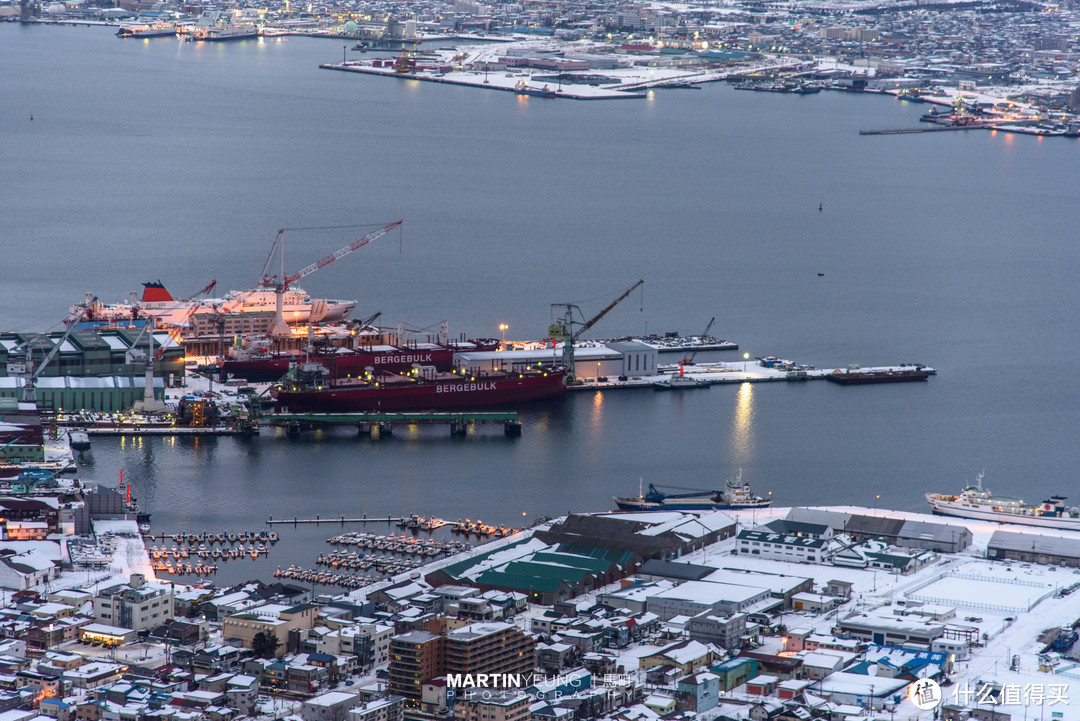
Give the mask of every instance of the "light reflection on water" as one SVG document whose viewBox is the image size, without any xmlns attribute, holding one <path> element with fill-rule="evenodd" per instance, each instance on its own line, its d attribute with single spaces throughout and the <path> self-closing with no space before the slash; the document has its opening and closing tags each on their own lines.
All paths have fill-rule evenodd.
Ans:
<svg viewBox="0 0 1080 721">
<path fill-rule="evenodd" d="M 735 409 L 733 423 L 731 429 L 730 454 L 731 464 L 740 467 L 748 467 L 753 466 L 756 459 L 755 454 L 755 441 L 753 424 L 754 420 L 754 389 L 753 384 L 746 382 L 741 384 L 735 400 Z"/>
<path fill-rule="evenodd" d="M 590 428 L 595 432 L 601 432 L 604 418 L 604 393 L 598 390 L 594 395 L 591 409 Z"/>
</svg>

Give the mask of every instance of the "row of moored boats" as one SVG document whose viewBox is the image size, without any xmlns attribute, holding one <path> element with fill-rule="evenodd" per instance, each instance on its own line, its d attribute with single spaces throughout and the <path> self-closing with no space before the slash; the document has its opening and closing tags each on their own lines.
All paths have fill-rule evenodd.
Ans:
<svg viewBox="0 0 1080 721">
<path fill-rule="evenodd" d="M 318 555 L 317 566 L 329 566 L 335 569 L 345 569 L 365 571 L 371 570 L 377 573 L 391 575 L 415 569 L 428 562 L 424 560 L 396 559 L 385 557 L 366 556 L 357 552 L 335 551 Z"/>
<path fill-rule="evenodd" d="M 394 535 L 386 536 L 361 532 L 347 532 L 330 538 L 327 542 L 334 545 L 356 546 L 379 552 L 432 557 L 437 555 L 454 553 L 469 549 L 469 544 L 456 541 L 442 541 L 434 539 L 421 539 L 403 534 L 399 536 Z"/>
<path fill-rule="evenodd" d="M 224 531 L 216 533 L 210 533 L 206 531 L 199 533 L 188 533 L 184 531 L 164 537 L 169 537 L 178 544 L 194 545 L 199 544 L 230 544 L 255 542 L 270 543 L 276 543 L 279 539 L 278 533 L 271 531 L 263 530 L 259 531 L 242 531 L 238 533 Z"/>
<path fill-rule="evenodd" d="M 257 542 L 220 549 L 201 544 L 197 547 L 182 546 L 152 546 L 147 548 L 152 560 L 185 559 L 196 557 L 204 560 L 209 559 L 226 561 L 230 559 L 237 559 L 249 556 L 253 559 L 257 559 L 261 555 L 268 555 L 269 549 L 263 542 Z"/>
<path fill-rule="evenodd" d="M 278 568 L 273 574 L 275 578 L 283 578 L 301 581 L 307 583 L 341 587 L 353 589 L 372 584 L 383 579 L 379 577 L 368 576 L 360 574 L 349 574 L 311 569 L 291 565 L 286 569 Z"/>
</svg>

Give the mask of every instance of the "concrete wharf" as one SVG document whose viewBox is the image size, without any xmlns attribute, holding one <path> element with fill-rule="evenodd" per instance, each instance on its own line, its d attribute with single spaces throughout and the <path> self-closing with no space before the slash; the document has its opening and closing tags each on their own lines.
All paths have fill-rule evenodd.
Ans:
<svg viewBox="0 0 1080 721">
<path fill-rule="evenodd" d="M 932 132 L 957 131 L 964 130 L 984 129 L 987 126 L 981 125 L 937 125 L 933 126 L 890 129 L 860 129 L 859 135 L 877 135 L 908 134 Z"/>
<path fill-rule="evenodd" d="M 220 426 L 180 426 L 169 424 L 160 424 L 152 422 L 142 424 L 103 426 L 93 426 L 71 425 L 86 432 L 90 436 L 134 436 L 149 435 L 172 436 L 180 435 L 187 436 L 247 435 L 254 432 L 252 426 Z"/>
<path fill-rule="evenodd" d="M 397 72 L 391 67 L 378 68 L 360 64 L 354 60 L 343 63 L 323 64 L 319 68 L 412 80 L 447 84 L 516 93 L 520 95 L 537 95 L 536 91 L 523 93 L 514 84 L 492 83 L 486 78 L 484 72 L 433 73 L 427 72 Z M 647 97 L 647 93 L 638 91 L 627 91 L 620 88 L 605 88 L 567 84 L 544 94 L 543 98 L 585 100 L 643 98 Z"/>
<path fill-rule="evenodd" d="M 760 358 L 743 362 L 725 362 L 682 365 L 682 375 L 697 381 L 703 386 L 718 384 L 765 383 L 780 382 L 802 382 L 814 380 L 825 380 L 832 374 L 846 369 L 802 367 L 789 368 L 790 363 L 779 359 L 765 359 L 766 366 Z M 580 382 L 566 385 L 568 392 L 606 390 L 653 388 L 679 374 L 678 365 L 661 366 L 661 373 L 657 375 L 630 376 L 623 379 L 608 377 L 595 378 L 579 377 Z M 856 367 L 862 371 L 901 371 L 914 369 L 917 364 L 901 364 L 892 366 Z M 919 364 L 920 369 L 931 375 L 936 375 L 936 369 Z"/>
</svg>

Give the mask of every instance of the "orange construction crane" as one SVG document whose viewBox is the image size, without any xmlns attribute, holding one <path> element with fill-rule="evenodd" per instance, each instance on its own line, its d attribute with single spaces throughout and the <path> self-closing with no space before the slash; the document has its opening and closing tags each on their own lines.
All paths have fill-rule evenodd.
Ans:
<svg viewBox="0 0 1080 721">
<path fill-rule="evenodd" d="M 421 40 L 417 39 L 413 44 L 411 48 L 407 49 L 403 45 L 401 54 L 398 57 L 394 65 L 395 72 L 401 73 L 412 72 L 416 66 L 416 60 L 414 56 L 416 50 Z"/>
</svg>

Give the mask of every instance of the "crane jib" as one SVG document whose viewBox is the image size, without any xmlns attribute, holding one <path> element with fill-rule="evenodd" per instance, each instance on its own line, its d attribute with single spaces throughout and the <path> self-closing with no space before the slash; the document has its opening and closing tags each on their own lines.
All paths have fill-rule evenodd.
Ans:
<svg viewBox="0 0 1080 721">
<path fill-rule="evenodd" d="M 379 238 L 402 224 L 402 220 L 391 224 L 360 238 L 330 255 L 288 276 L 284 280 L 286 285 L 291 283 L 321 268 Z"/>
</svg>

